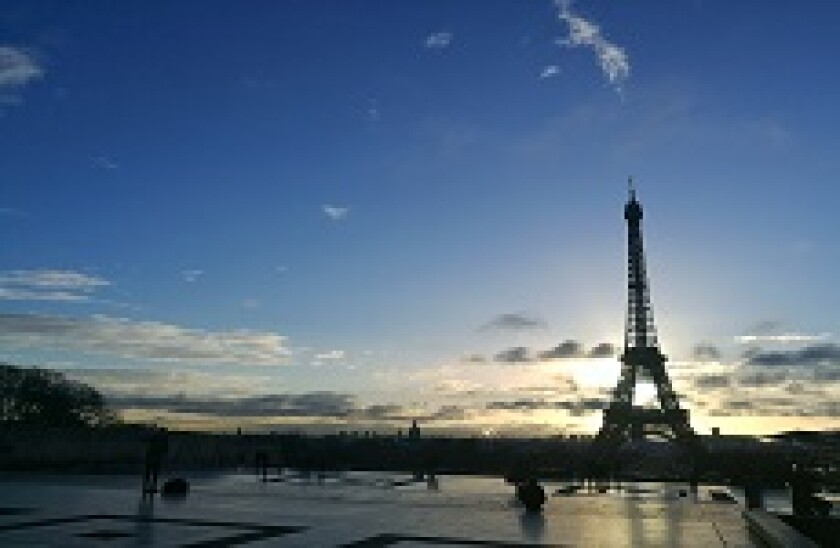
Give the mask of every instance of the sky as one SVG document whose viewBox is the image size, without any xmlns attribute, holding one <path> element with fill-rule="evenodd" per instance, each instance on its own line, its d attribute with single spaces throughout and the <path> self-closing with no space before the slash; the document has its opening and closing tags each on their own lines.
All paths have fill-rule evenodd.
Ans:
<svg viewBox="0 0 840 548">
<path fill-rule="evenodd" d="M 781 430 L 840 428 L 840 293 L 837 289 L 840 178 L 837 50 L 839 6 L 832 2 L 729 1 L 363 0 L 64 2 L 0 1 L 0 361 L 54 368 L 100 389 L 127 420 L 198 429 L 397 430 L 416 418 L 427 430 L 490 435 L 545 435 L 594 432 L 618 376 L 625 308 L 627 178 L 632 176 L 645 211 L 644 234 L 656 322 L 671 377 L 699 433 L 766 434 Z M 651 387 L 641 385 L 638 399 L 649 401 Z"/>
</svg>

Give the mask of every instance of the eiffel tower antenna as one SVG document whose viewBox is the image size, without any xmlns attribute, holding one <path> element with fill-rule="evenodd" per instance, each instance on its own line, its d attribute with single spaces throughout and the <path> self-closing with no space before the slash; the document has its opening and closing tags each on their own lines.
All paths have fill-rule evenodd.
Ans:
<svg viewBox="0 0 840 548">
<path fill-rule="evenodd" d="M 602 472 L 616 469 L 618 449 L 627 441 L 641 438 L 648 433 L 657 433 L 669 436 L 685 449 L 692 461 L 692 475 L 702 459 L 704 451 L 701 441 L 690 425 L 688 412 L 682 409 L 665 368 L 667 358 L 660 350 L 654 322 L 649 285 L 646 270 L 641 226 L 643 214 L 632 179 L 628 178 L 628 200 L 623 211 L 628 229 L 628 295 L 624 347 L 620 377 L 608 407 L 604 412 L 602 426 L 592 445 L 592 464 Z M 639 378 L 651 379 L 657 391 L 658 409 L 634 405 L 635 384 Z"/>
</svg>

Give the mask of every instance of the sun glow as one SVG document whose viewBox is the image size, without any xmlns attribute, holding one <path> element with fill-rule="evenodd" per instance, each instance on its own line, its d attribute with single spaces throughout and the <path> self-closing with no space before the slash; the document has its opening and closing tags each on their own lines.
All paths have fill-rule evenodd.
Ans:
<svg viewBox="0 0 840 548">
<path fill-rule="evenodd" d="M 655 384 L 651 381 L 641 381 L 636 383 L 635 392 L 635 404 L 638 405 L 648 407 L 653 406 L 657 406 L 656 399 L 657 401 L 657 390 Z"/>
<path fill-rule="evenodd" d="M 615 359 L 582 359 L 569 363 L 564 363 L 559 366 L 562 370 L 570 374 L 577 383 L 583 387 L 594 388 L 613 388 L 619 379 L 621 364 Z"/>
</svg>

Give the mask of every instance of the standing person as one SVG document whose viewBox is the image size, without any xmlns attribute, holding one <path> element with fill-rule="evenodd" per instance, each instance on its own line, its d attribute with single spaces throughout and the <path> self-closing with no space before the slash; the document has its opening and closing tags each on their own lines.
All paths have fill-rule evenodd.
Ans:
<svg viewBox="0 0 840 548">
<path fill-rule="evenodd" d="M 143 484 L 143 489 L 144 493 L 153 493 L 157 491 L 157 484 L 162 462 L 168 450 L 168 438 L 166 429 L 162 427 L 156 429 L 148 438 L 147 443 Z"/>
<path fill-rule="evenodd" d="M 267 478 L 269 462 L 268 452 L 263 450 L 258 450 L 255 455 L 255 459 L 256 471 L 257 476 L 261 478 L 263 482 L 268 482 L 268 476 Z"/>
</svg>

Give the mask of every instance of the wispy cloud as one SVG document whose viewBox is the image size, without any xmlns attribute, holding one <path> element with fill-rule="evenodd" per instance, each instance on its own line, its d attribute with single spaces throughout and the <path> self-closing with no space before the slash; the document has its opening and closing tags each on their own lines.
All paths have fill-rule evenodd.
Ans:
<svg viewBox="0 0 840 548">
<path fill-rule="evenodd" d="M 204 273 L 204 271 L 200 269 L 187 269 L 181 271 L 181 275 L 184 281 L 188 283 L 193 283 L 197 281 Z"/>
<path fill-rule="evenodd" d="M 311 364 L 313 366 L 322 366 L 331 363 L 343 363 L 346 357 L 344 350 L 330 350 L 324 352 L 316 353 L 313 357 Z"/>
<path fill-rule="evenodd" d="M 0 207 L 0 218 L 5 217 L 12 218 L 23 217 L 28 216 L 26 212 L 17 208 L 7 207 Z"/>
<path fill-rule="evenodd" d="M 235 417 L 239 419 L 256 418 L 270 419 L 334 419 L 340 423 L 366 421 L 405 421 L 415 418 L 424 422 L 465 420 L 468 410 L 456 405 L 445 405 L 430 409 L 421 409 L 393 403 L 377 403 L 366 405 L 359 403 L 355 395 L 339 392 L 321 391 L 292 394 L 277 394 L 235 398 L 223 397 L 206 398 L 178 396 L 148 396 L 144 397 L 116 396 L 109 398 L 109 403 L 119 409 L 144 409 L 181 414 L 197 414 L 216 418 Z"/>
<path fill-rule="evenodd" d="M 329 218 L 334 221 L 338 221 L 345 220 L 348 216 L 350 211 L 349 207 L 331 205 L 329 204 L 322 204 L 322 212 Z"/>
<path fill-rule="evenodd" d="M 450 46 L 454 37 L 453 33 L 448 31 L 440 31 L 428 35 L 425 41 L 425 47 L 429 49 L 444 49 Z"/>
<path fill-rule="evenodd" d="M 608 403 L 606 399 L 602 398 L 580 397 L 576 397 L 572 399 L 553 400 L 541 398 L 520 398 L 515 400 L 499 401 L 494 401 L 487 403 L 486 407 L 488 410 L 530 412 L 540 410 L 564 410 L 573 416 L 579 416 L 596 412 L 605 409 Z"/>
<path fill-rule="evenodd" d="M 728 388 L 732 385 L 733 379 L 731 375 L 727 374 L 701 374 L 694 377 L 694 384 L 697 389 L 701 391 L 705 390 L 723 388 Z"/>
<path fill-rule="evenodd" d="M 840 366 L 840 346 L 831 343 L 807 346 L 793 351 L 760 351 L 748 356 L 747 365 L 768 366 L 831 366 L 835 367 Z"/>
<path fill-rule="evenodd" d="M 325 352 L 314 355 L 316 360 L 341 360 L 345 358 L 345 352 L 342 350 L 332 350 Z"/>
<path fill-rule="evenodd" d="M 621 93 L 623 84 L 629 77 L 631 68 L 629 58 L 624 49 L 604 37 L 599 26 L 574 12 L 572 6 L 572 0 L 556 0 L 556 5 L 558 9 L 558 18 L 568 26 L 568 36 L 559 40 L 557 44 L 567 47 L 586 47 L 592 50 L 604 75 L 617 92 Z"/>
<path fill-rule="evenodd" d="M 196 397 L 249 397 L 268 394 L 277 389 L 276 375 L 253 374 L 253 370 L 228 374 L 217 370 L 213 372 L 167 368 L 148 369 L 124 368 L 99 368 L 95 369 L 69 368 L 65 366 L 62 370 L 69 378 L 92 385 L 109 397 L 161 397 L 165 396 Z"/>
<path fill-rule="evenodd" d="M 35 291 L 27 289 L 19 288 L 0 287 L 0 300 L 23 301 L 39 301 L 62 302 L 81 302 L 90 300 L 90 295 L 75 293 L 68 291 L 59 290 L 51 291 Z"/>
<path fill-rule="evenodd" d="M 0 272 L 0 284 L 15 284 L 43 288 L 60 288 L 88 290 L 111 284 L 107 280 L 75 271 L 61 270 L 40 269 L 38 270 L 17 270 Z"/>
<path fill-rule="evenodd" d="M 588 357 L 595 358 L 606 358 L 615 356 L 618 352 L 616 346 L 610 343 L 600 343 L 595 346 L 591 348 L 588 354 Z"/>
<path fill-rule="evenodd" d="M 546 79 L 551 78 L 558 75 L 560 71 L 559 67 L 555 65 L 549 65 L 544 67 L 540 73 L 539 78 L 542 79 Z"/>
<path fill-rule="evenodd" d="M 573 340 L 566 340 L 553 348 L 539 353 L 538 356 L 540 360 L 557 360 L 577 358 L 606 358 L 614 356 L 617 352 L 615 346 L 610 343 L 599 343 L 588 351 L 583 346 L 580 342 Z"/>
<path fill-rule="evenodd" d="M 67 270 L 37 269 L 35 270 L 13 270 L 0 272 L 0 300 L 41 301 L 68 302 L 80 302 L 90 300 L 93 292 L 102 287 L 110 285 L 110 282 L 101 278 L 75 271 Z"/>
<path fill-rule="evenodd" d="M 553 348 L 539 353 L 540 359 L 547 360 L 565 359 L 585 356 L 585 352 L 582 346 L 579 342 L 572 340 L 569 340 L 562 342 Z"/>
<path fill-rule="evenodd" d="M 378 122 L 381 117 L 381 112 L 378 103 L 377 99 L 372 99 L 368 101 L 367 112 L 368 119 L 372 122 Z"/>
<path fill-rule="evenodd" d="M 119 165 L 112 159 L 108 157 L 103 155 L 91 157 L 91 159 L 93 166 L 99 169 L 108 170 L 115 170 L 119 168 Z"/>
<path fill-rule="evenodd" d="M 566 340 L 547 350 L 541 351 L 532 356 L 528 348 L 520 346 L 505 349 L 495 354 L 494 361 L 498 363 L 519 363 L 589 358 L 608 358 L 616 355 L 617 351 L 616 347 L 610 343 L 600 343 L 588 350 L 579 342 L 575 340 Z"/>
<path fill-rule="evenodd" d="M 22 100 L 20 93 L 31 82 L 42 77 L 44 72 L 30 52 L 26 50 L 9 46 L 0 46 L 0 105 L 18 105 Z"/>
<path fill-rule="evenodd" d="M 529 362 L 531 359 L 529 355 L 528 348 L 522 346 L 518 346 L 502 350 L 495 354 L 494 361 L 500 363 L 522 363 Z"/>
<path fill-rule="evenodd" d="M 98 315 L 87 317 L 76 317 L 34 314 L 0 314 L 0 343 L 13 348 L 33 348 L 107 355 L 128 359 L 183 363 L 209 364 L 286 365 L 290 352 L 285 345 L 286 337 L 272 332 L 244 330 L 212 331 L 186 328 L 176 325 L 152 321 L 142 321 Z"/>
<path fill-rule="evenodd" d="M 721 360 L 721 352 L 716 346 L 710 343 L 703 342 L 694 346 L 692 353 L 694 359 L 700 361 L 706 361 L 713 362 Z"/>
<path fill-rule="evenodd" d="M 543 330 L 547 328 L 545 321 L 540 318 L 532 316 L 521 312 L 515 313 L 504 313 L 497 316 L 481 327 L 480 330 L 485 331 L 491 330 L 510 331 L 524 331 Z"/>
<path fill-rule="evenodd" d="M 780 333 L 776 334 L 766 334 L 744 335 L 735 337 L 735 341 L 739 343 L 746 344 L 776 343 L 781 344 L 793 343 L 816 342 L 826 340 L 832 336 L 828 333 L 812 334 L 790 333 Z"/>
</svg>

